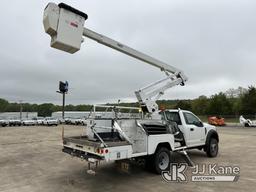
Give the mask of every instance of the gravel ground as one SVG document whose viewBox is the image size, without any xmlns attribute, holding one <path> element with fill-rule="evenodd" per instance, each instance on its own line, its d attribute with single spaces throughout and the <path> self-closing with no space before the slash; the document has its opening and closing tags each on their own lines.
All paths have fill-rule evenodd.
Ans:
<svg viewBox="0 0 256 192">
<path fill-rule="evenodd" d="M 169 191 L 200 191 L 204 192 L 217 191 L 254 191 L 256 187 L 255 156 L 256 158 L 256 128 L 228 127 L 218 128 L 220 136 L 220 150 L 218 158 L 207 158 L 205 154 L 198 150 L 191 150 L 189 154 L 194 163 L 199 165 L 206 164 L 212 164 L 238 166 L 240 167 L 240 179 L 236 182 L 204 182 L 170 183 L 164 182 L 160 175 L 155 175 L 146 171 L 142 167 L 132 166 L 129 173 L 119 172 L 114 163 L 102 163 L 94 176 L 86 173 L 87 163 L 77 158 L 73 158 L 68 155 L 61 152 L 61 133 L 62 125 L 55 127 L 45 127 L 41 126 L 25 127 L 10 127 L 0 128 L 0 191 L 11 192 L 17 191 L 21 192 L 44 191 L 54 192 L 59 191 L 148 191 Z M 80 135 L 83 130 L 83 126 L 70 126 L 64 125 L 66 135 Z M 180 156 L 175 155 L 173 160 L 178 162 L 183 161 Z M 188 175 L 191 175 L 191 168 L 189 168 Z"/>
</svg>

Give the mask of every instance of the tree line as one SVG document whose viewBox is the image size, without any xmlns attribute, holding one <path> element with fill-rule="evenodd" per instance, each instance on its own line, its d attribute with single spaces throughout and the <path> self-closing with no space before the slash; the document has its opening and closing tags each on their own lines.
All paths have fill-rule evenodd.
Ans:
<svg viewBox="0 0 256 192">
<path fill-rule="evenodd" d="M 38 104 L 22 103 L 15 103 L 17 102 L 11 103 L 6 100 L 0 98 L 0 112 L 20 112 L 21 109 L 24 112 L 37 112 L 38 114 L 38 116 L 43 116 L 43 117 L 47 116 L 51 116 L 52 113 L 57 111 L 61 111 L 62 110 L 62 106 L 58 105 L 55 105 L 51 103 Z M 65 111 L 87 111 L 91 110 L 92 106 L 90 105 L 66 105 L 65 107 Z"/>
<path fill-rule="evenodd" d="M 161 100 L 157 101 L 158 105 L 162 108 L 168 109 L 179 108 L 192 111 L 198 115 L 239 115 L 256 115 L 256 88 L 253 86 L 251 86 L 246 89 L 241 87 L 237 89 L 229 89 L 228 91 L 215 94 L 209 97 L 202 95 L 195 99 L 179 100 Z M 51 116 L 52 112 L 60 111 L 62 110 L 62 106 L 49 103 L 40 104 L 20 103 L 12 103 L 0 98 L 0 112 L 18 112 L 22 109 L 23 112 L 37 112 L 39 116 Z M 65 105 L 65 111 L 90 111 L 93 105 Z M 121 103 L 118 105 L 125 106 L 138 106 L 138 103 Z"/>
<path fill-rule="evenodd" d="M 219 116 L 231 115 L 235 116 L 242 115 L 256 115 L 256 87 L 251 86 L 246 89 L 240 87 L 237 89 L 231 89 L 226 92 L 222 92 L 213 95 L 209 97 L 203 96 L 199 96 L 198 98 L 190 100 L 176 100 L 171 102 L 167 101 L 160 101 L 157 103 L 161 106 L 162 105 L 167 107 L 165 108 L 179 108 L 189 110 L 193 112 L 198 115 L 221 115 Z"/>
</svg>

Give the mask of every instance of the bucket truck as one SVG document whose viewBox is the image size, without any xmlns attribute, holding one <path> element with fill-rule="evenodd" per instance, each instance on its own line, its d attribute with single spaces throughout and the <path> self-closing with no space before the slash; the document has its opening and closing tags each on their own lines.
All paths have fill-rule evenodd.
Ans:
<svg viewBox="0 0 256 192">
<path fill-rule="evenodd" d="M 193 163 L 187 154 L 185 150 L 196 148 L 201 150 L 203 149 L 209 157 L 216 157 L 218 153 L 218 146 L 219 138 L 215 127 L 202 122 L 196 115 L 189 111 L 179 109 L 160 111 L 156 102 L 164 93 L 168 89 L 177 85 L 185 85 L 187 78 L 183 71 L 176 68 L 110 38 L 84 27 L 85 20 L 89 17 L 86 14 L 70 6 L 63 3 L 57 4 L 53 3 L 49 3 L 44 10 L 43 25 L 44 23 L 45 32 L 51 36 L 51 47 L 67 52 L 72 54 L 80 50 L 83 40 L 83 36 L 92 39 L 99 43 L 142 61 L 148 64 L 158 68 L 164 73 L 165 77 L 162 79 L 134 92 L 140 105 L 140 108 L 131 107 L 111 106 L 95 105 L 91 115 L 87 120 L 86 135 L 74 137 L 63 137 L 63 152 L 64 152 L 88 161 L 89 170 L 92 164 L 98 165 L 98 161 L 125 160 L 129 159 L 138 160 L 142 159 L 148 168 L 159 174 L 163 171 L 168 170 L 171 162 L 171 152 L 177 152 L 182 154 L 192 167 Z M 97 116 L 97 109 L 105 107 L 105 111 L 112 110 L 113 116 Z M 137 111 L 136 113 L 122 114 L 121 110 Z"/>
</svg>

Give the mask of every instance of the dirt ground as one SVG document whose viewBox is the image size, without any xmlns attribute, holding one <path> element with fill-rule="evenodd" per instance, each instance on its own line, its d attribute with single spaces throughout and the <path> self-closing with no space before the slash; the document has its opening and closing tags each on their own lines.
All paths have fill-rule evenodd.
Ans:
<svg viewBox="0 0 256 192">
<path fill-rule="evenodd" d="M 189 154 L 195 164 L 211 164 L 238 166 L 240 167 L 240 179 L 236 182 L 200 182 L 174 183 L 168 183 L 163 180 L 161 176 L 150 173 L 146 171 L 141 167 L 133 166 L 129 174 L 118 171 L 114 163 L 102 163 L 95 176 L 86 173 L 87 166 L 86 162 L 63 153 L 61 143 L 61 133 L 62 125 L 55 127 L 45 127 L 41 126 L 25 127 L 10 127 L 0 128 L 0 191 L 11 192 L 17 191 L 21 192 L 44 191 L 48 192 L 71 191 L 134 191 L 169 191 L 167 192 L 176 191 L 200 191 L 204 192 L 219 191 L 254 191 L 256 187 L 256 174 L 255 169 L 256 159 L 256 128 L 228 127 L 218 128 L 220 139 L 220 149 L 218 158 L 207 158 L 205 154 L 198 150 L 192 150 Z M 65 134 L 70 135 L 79 135 L 83 130 L 83 126 L 69 126 L 65 125 Z M 177 156 L 175 161 L 183 160 Z"/>
</svg>

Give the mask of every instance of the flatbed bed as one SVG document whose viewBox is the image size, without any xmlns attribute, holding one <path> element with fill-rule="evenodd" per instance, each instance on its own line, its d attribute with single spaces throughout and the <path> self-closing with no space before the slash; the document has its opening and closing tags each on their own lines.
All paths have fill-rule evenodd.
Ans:
<svg viewBox="0 0 256 192">
<path fill-rule="evenodd" d="M 75 136 L 73 137 L 65 137 L 63 140 L 64 143 L 69 143 L 67 142 L 75 143 L 79 145 L 79 144 L 85 146 L 89 146 L 97 148 L 100 148 L 102 144 L 99 140 L 89 140 L 88 136 Z M 127 141 L 113 140 L 104 140 L 104 143 L 109 147 L 113 147 L 120 146 L 129 145 L 131 144 Z"/>
</svg>

